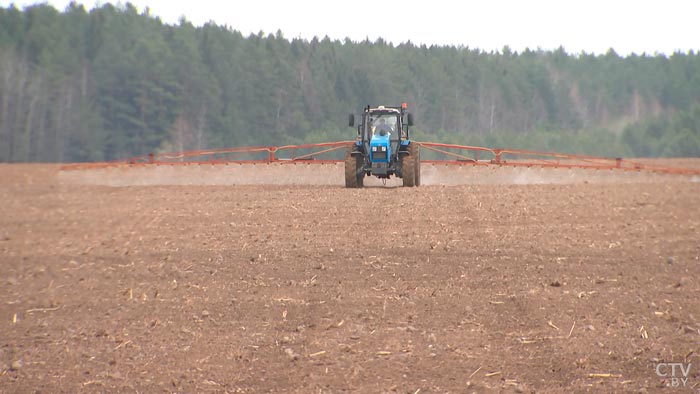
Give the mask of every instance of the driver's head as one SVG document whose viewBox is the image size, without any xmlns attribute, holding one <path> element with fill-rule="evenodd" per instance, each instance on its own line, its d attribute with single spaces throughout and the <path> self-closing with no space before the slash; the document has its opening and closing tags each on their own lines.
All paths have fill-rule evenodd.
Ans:
<svg viewBox="0 0 700 394">
<path fill-rule="evenodd" d="M 386 119 L 384 118 L 380 118 L 379 123 L 379 124 L 383 125 L 386 124 Z"/>
</svg>

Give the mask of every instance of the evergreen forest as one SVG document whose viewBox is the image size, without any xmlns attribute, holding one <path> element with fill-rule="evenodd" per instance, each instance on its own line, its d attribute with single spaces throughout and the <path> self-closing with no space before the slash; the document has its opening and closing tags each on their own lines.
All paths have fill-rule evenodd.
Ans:
<svg viewBox="0 0 700 394">
<path fill-rule="evenodd" d="M 285 37 L 282 32 L 244 35 L 234 27 L 210 23 L 197 27 L 183 18 L 173 26 L 128 3 L 119 5 L 105 4 L 90 10 L 75 1 L 62 11 L 45 4 L 20 9 L 12 5 L 0 10 L 0 162 L 71 162 L 113 160 L 160 151 L 177 151 L 251 145 L 277 145 L 354 139 L 355 132 L 347 126 L 347 115 L 366 106 L 407 104 L 416 121 L 412 136 L 417 140 L 485 146 L 544 150 L 619 157 L 700 156 L 700 52 L 619 55 L 612 49 L 603 54 L 567 53 L 565 48 L 487 51 L 468 47 L 414 45 L 411 41 L 395 45 L 381 40 L 360 42 L 319 37 L 310 40 Z"/>
</svg>

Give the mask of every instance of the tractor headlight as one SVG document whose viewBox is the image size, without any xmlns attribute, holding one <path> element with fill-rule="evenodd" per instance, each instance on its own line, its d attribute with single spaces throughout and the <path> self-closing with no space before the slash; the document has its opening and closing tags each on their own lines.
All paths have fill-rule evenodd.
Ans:
<svg viewBox="0 0 700 394">
<path fill-rule="evenodd" d="M 373 152 L 376 152 L 377 151 L 377 147 L 375 146 L 373 146 L 372 149 Z"/>
<path fill-rule="evenodd" d="M 385 146 L 381 146 L 381 151 L 386 151 L 386 147 Z"/>
</svg>

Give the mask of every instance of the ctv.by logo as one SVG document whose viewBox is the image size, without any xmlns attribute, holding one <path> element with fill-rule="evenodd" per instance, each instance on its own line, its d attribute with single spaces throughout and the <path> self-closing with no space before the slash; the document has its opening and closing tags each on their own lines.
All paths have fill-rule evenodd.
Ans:
<svg viewBox="0 0 700 394">
<path fill-rule="evenodd" d="M 691 363 L 686 364 L 682 363 L 660 363 L 656 365 L 656 373 L 659 377 L 671 379 L 666 384 L 667 387 L 672 387 L 676 388 L 685 387 L 688 382 L 688 378 L 690 371 Z"/>
</svg>

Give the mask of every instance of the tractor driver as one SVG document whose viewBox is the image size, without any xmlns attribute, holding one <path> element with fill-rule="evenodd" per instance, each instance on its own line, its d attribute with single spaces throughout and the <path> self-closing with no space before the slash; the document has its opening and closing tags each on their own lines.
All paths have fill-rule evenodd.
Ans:
<svg viewBox="0 0 700 394">
<path fill-rule="evenodd" d="M 385 135 L 392 132 L 392 127 L 387 123 L 386 118 L 382 117 L 379 120 L 379 122 L 374 131 L 374 134 L 383 135 Z"/>
</svg>

